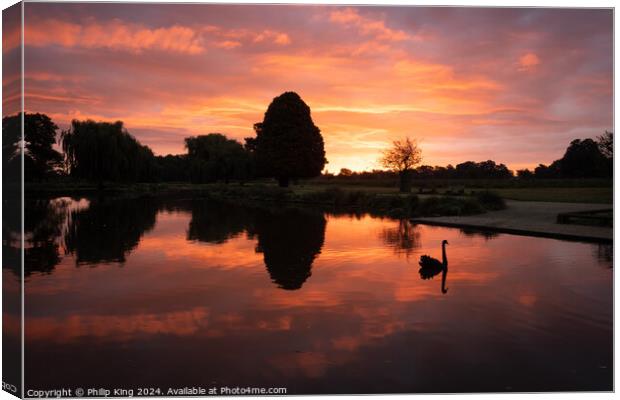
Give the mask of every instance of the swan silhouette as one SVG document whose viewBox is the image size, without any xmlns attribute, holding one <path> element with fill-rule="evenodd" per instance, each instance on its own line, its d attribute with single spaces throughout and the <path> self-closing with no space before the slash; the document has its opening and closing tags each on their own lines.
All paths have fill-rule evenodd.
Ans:
<svg viewBox="0 0 620 400">
<path fill-rule="evenodd" d="M 449 242 L 446 240 L 442 240 L 442 261 L 440 261 L 427 255 L 421 255 L 419 263 L 420 267 L 419 272 L 421 278 L 425 280 L 432 278 L 441 272 L 442 274 L 442 282 L 441 291 L 445 294 L 448 290 L 445 286 L 447 276 L 448 268 L 448 262 L 446 254 L 446 246 Z"/>
</svg>

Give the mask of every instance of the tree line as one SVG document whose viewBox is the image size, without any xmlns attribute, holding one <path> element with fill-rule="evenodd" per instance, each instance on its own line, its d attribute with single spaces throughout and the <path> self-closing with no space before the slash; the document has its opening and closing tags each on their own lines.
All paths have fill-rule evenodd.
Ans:
<svg viewBox="0 0 620 400">
<path fill-rule="evenodd" d="M 522 169 L 515 172 L 511 170 L 504 164 L 489 160 L 480 162 L 468 161 L 455 165 L 440 166 L 420 165 L 421 157 L 421 151 L 415 142 L 408 138 L 393 142 L 392 147 L 385 151 L 379 162 L 387 170 L 377 170 L 357 172 L 343 167 L 338 174 L 326 174 L 329 178 L 350 179 L 380 179 L 401 177 L 401 189 L 407 189 L 407 181 L 414 180 L 448 179 L 538 179 L 585 178 L 611 178 L 613 174 L 613 133 L 607 131 L 595 140 L 591 139 L 576 139 L 570 142 L 563 156 L 549 165 L 540 164 L 534 170 Z"/>
<path fill-rule="evenodd" d="M 216 133 L 187 137 L 184 141 L 186 154 L 156 156 L 149 147 L 141 144 L 124 126 L 123 122 L 103 122 L 73 120 L 69 128 L 58 133 L 59 129 L 48 115 L 37 113 L 19 114 L 3 118 L 3 173 L 5 181 L 21 179 L 21 122 L 23 117 L 24 129 L 24 170 L 26 182 L 68 178 L 103 184 L 107 182 L 184 182 L 201 183 L 238 181 L 243 182 L 259 178 L 274 178 L 285 188 L 292 179 L 319 177 L 327 162 L 322 135 L 312 120 L 309 106 L 295 92 L 286 92 L 272 100 L 266 111 L 263 121 L 253 125 L 256 136 L 244 138 L 244 143 L 228 138 L 224 134 Z M 419 165 L 422 160 L 421 150 L 415 141 L 408 138 L 395 142 L 383 154 L 379 161 L 386 170 L 357 173 L 343 167 L 337 176 L 325 172 L 325 177 L 378 179 L 399 176 L 401 191 L 409 192 L 412 180 L 437 179 L 499 179 L 598 178 L 607 178 L 613 175 L 613 133 L 607 132 L 595 139 L 576 139 L 571 142 L 562 157 L 549 165 L 541 164 L 533 170 L 525 169 L 512 172 L 506 165 L 489 160 L 480 162 L 468 161 L 455 165 L 441 166 Z M 58 143 L 62 153 L 53 148 Z"/>
<path fill-rule="evenodd" d="M 220 133 L 214 133 L 184 138 L 186 154 L 155 156 L 148 146 L 143 145 L 127 131 L 122 122 L 72 121 L 70 127 L 57 135 L 58 127 L 47 115 L 38 113 L 19 114 L 3 118 L 3 165 L 4 177 L 7 181 L 20 179 L 21 159 L 20 155 L 21 127 L 22 117 L 24 122 L 24 161 L 26 181 L 41 181 L 64 177 L 103 184 L 107 182 L 185 182 L 199 183 L 239 181 L 244 182 L 252 179 L 268 177 L 275 178 L 281 186 L 288 186 L 291 179 L 308 178 L 319 176 L 326 163 L 323 138 L 311 118 L 310 109 L 295 92 L 287 92 L 275 98 L 269 106 L 262 121 L 253 125 L 257 136 L 246 138 L 243 144 Z M 63 154 L 54 149 L 54 144 L 59 144 Z"/>
</svg>

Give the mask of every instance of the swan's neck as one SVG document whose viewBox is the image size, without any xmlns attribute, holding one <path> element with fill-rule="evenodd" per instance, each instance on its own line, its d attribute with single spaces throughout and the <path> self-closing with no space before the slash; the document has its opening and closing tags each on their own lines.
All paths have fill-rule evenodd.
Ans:
<svg viewBox="0 0 620 400">
<path fill-rule="evenodd" d="M 442 243 L 442 254 L 443 262 L 444 266 L 446 266 L 448 262 L 446 254 L 446 248 L 445 243 Z"/>
</svg>

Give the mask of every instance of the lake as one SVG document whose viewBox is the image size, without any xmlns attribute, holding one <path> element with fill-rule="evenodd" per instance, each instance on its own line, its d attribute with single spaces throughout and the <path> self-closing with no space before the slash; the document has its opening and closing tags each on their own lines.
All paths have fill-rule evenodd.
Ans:
<svg viewBox="0 0 620 400">
<path fill-rule="evenodd" d="M 361 215 L 336 214 L 281 206 L 248 206 L 195 199 L 83 199 L 61 198 L 26 202 L 25 363 L 26 389 L 85 388 L 122 388 L 245 387 L 286 388 L 288 394 L 357 393 L 612 390 L 613 362 L 612 298 L 613 294 L 612 245 L 606 245 L 417 225 L 405 221 Z M 442 291 L 442 274 L 422 280 L 417 262 L 423 253 L 441 259 L 441 241 L 447 240 L 448 269 Z M 5 267 L 2 277 L 17 286 L 17 273 Z"/>
</svg>

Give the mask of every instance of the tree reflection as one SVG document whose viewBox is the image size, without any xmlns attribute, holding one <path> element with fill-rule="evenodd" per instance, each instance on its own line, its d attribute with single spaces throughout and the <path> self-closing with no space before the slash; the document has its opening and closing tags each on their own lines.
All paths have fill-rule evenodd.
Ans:
<svg viewBox="0 0 620 400">
<path fill-rule="evenodd" d="M 2 265 L 3 269 L 10 269 L 18 278 L 21 277 L 21 242 L 20 238 L 21 232 L 21 199 L 5 196 L 3 202 L 2 235 L 3 244 L 2 251 Z"/>
<path fill-rule="evenodd" d="M 598 259 L 601 263 L 610 263 L 609 267 L 613 269 L 613 244 L 599 243 L 596 247 L 596 255 Z"/>
<path fill-rule="evenodd" d="M 462 234 L 463 234 L 468 237 L 481 237 L 487 240 L 490 240 L 495 238 L 499 236 L 499 233 L 489 230 L 470 228 L 461 228 L 460 230 Z"/>
<path fill-rule="evenodd" d="M 44 273 L 51 273 L 60 261 L 60 245 L 63 233 L 64 224 L 66 220 L 70 199 L 38 199 L 25 201 L 24 236 L 24 278 L 35 272 Z M 19 207 L 20 201 L 16 199 L 8 199 L 3 202 L 5 209 L 5 216 L 3 220 L 3 268 L 11 269 L 17 277 L 21 277 L 21 245 L 20 241 L 21 211 Z"/>
<path fill-rule="evenodd" d="M 412 223 L 407 220 L 400 219 L 397 226 L 389 228 L 384 228 L 380 235 L 385 244 L 392 247 L 397 254 L 404 254 L 408 259 L 414 250 L 420 246 L 420 233 Z"/>
<path fill-rule="evenodd" d="M 311 275 L 312 264 L 320 252 L 324 243 L 326 223 L 323 213 L 304 211 L 297 209 L 287 209 L 278 211 L 268 210 L 256 214 L 254 229 L 258 242 L 256 251 L 263 253 L 266 267 L 273 282 L 283 289 L 288 290 L 295 290 L 301 288 L 304 283 Z"/>
<path fill-rule="evenodd" d="M 192 218 L 189 224 L 187 236 L 188 240 L 193 240 L 212 243 L 224 243 L 229 239 L 237 236 L 247 229 L 253 218 L 249 209 L 232 203 L 226 203 L 215 201 L 198 200 L 191 203 L 191 208 Z"/>
<path fill-rule="evenodd" d="M 91 206 L 84 210 L 73 211 L 70 216 L 70 220 L 65 238 L 66 251 L 75 254 L 77 264 L 93 264 L 105 262 L 125 262 L 127 255 L 137 246 L 142 235 L 154 227 L 158 208 L 156 202 L 142 199 L 118 200 L 102 198 L 91 202 Z"/>
</svg>

